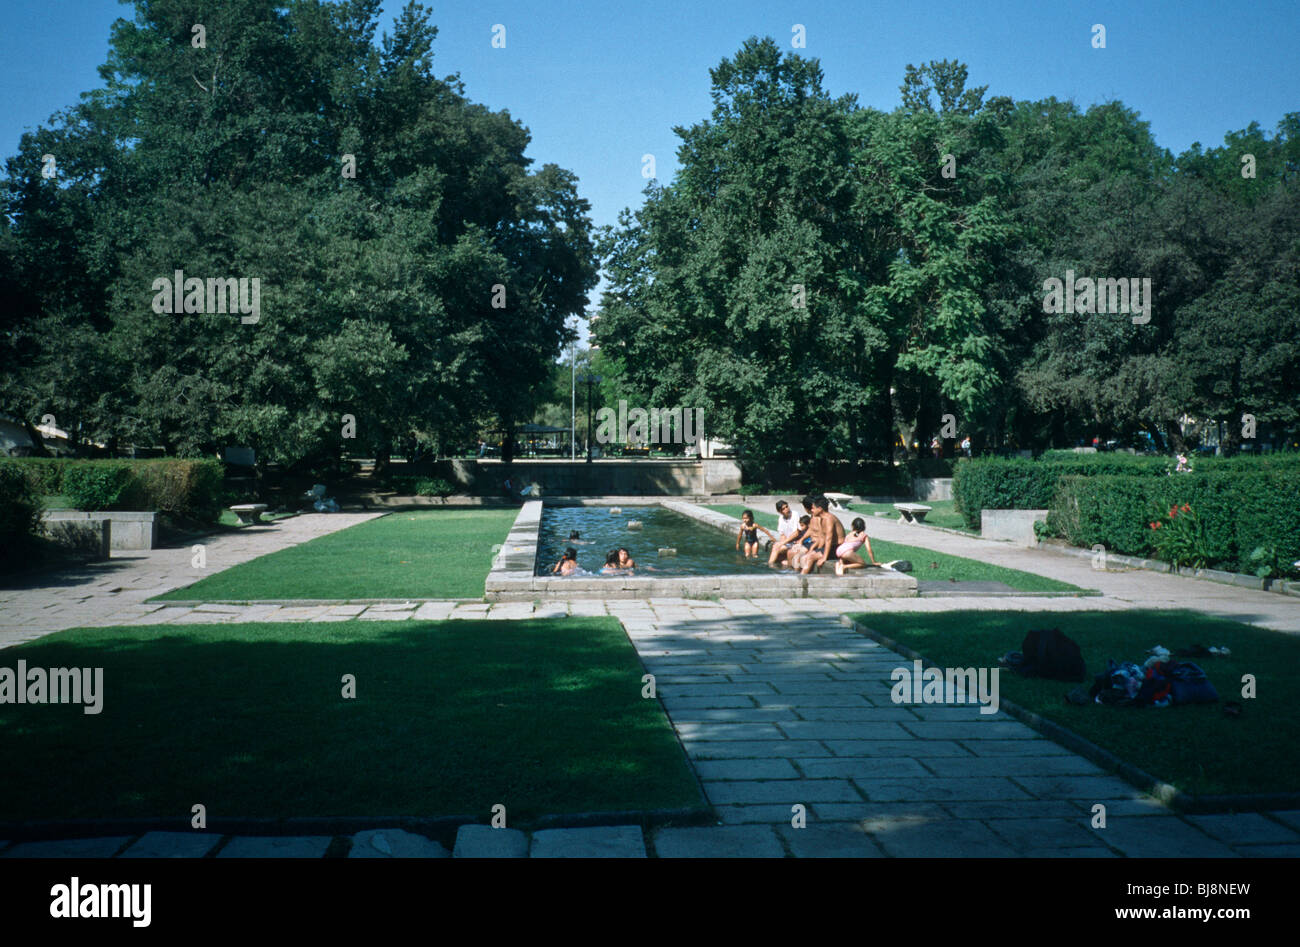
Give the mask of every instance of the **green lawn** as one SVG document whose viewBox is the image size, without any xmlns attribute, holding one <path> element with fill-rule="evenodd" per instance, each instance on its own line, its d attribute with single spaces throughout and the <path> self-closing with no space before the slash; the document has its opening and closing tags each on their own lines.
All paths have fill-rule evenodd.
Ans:
<svg viewBox="0 0 1300 947">
<path fill-rule="evenodd" d="M 393 513 L 233 567 L 158 597 L 155 601 L 200 600 L 213 602 L 277 599 L 483 598 L 485 579 L 493 558 L 493 546 L 503 542 L 518 512 L 514 509 L 443 510 Z"/>
<path fill-rule="evenodd" d="M 1107 660 L 1144 662 L 1147 649 L 1159 644 L 1173 651 L 1195 644 L 1229 646 L 1230 657 L 1191 659 L 1203 668 L 1219 693 L 1220 704 L 1137 709 L 1068 705 L 1063 697 L 1075 684 L 1022 677 L 1008 671 L 1000 675 L 1000 695 L 1068 728 L 1150 774 L 1194 794 L 1242 794 L 1300 791 L 1300 719 L 1295 672 L 1300 665 L 1300 637 L 1186 611 L 1145 611 L 1064 613 L 988 612 L 861 614 L 850 616 L 862 624 L 908 646 L 942 667 L 992 667 L 1006 651 L 1018 649 L 1027 630 L 1057 627 L 1081 646 L 1090 676 L 1104 672 Z M 1256 675 L 1258 697 L 1242 699 L 1242 674 Z M 1244 705 L 1240 718 L 1225 717 L 1221 704 L 1234 699 Z"/>
<path fill-rule="evenodd" d="M 641 698 L 643 668 L 619 623 L 607 617 L 542 620 L 154 626 L 70 630 L 4 651 L 2 666 L 103 667 L 103 713 L 86 716 L 79 705 L 0 705 L 0 820 L 182 816 L 202 802 L 215 828 L 223 817 L 421 816 L 474 815 L 487 819 L 494 804 L 504 804 L 510 825 L 544 814 L 703 806 L 696 781 L 659 702 Z M 356 675 L 356 699 L 340 696 L 344 674 Z"/>
<path fill-rule="evenodd" d="M 918 501 L 933 509 L 926 515 L 925 524 L 959 530 L 977 535 L 979 531 L 969 529 L 963 516 L 954 510 L 954 500 L 931 500 L 927 501 Z M 860 515 L 870 524 L 877 512 L 884 512 L 893 520 L 899 519 L 899 511 L 894 508 L 892 504 L 884 503 L 854 503 L 850 506 L 854 515 Z"/>
<path fill-rule="evenodd" d="M 871 538 L 871 545 L 877 561 L 884 562 L 905 558 L 913 563 L 913 576 L 919 580 L 931 580 L 963 582 L 974 581 L 994 581 L 1001 582 L 1019 591 L 1034 593 L 1081 593 L 1087 591 L 1075 585 L 1047 577 L 922 548 Z M 712 505 L 707 508 L 738 518 L 745 509 L 753 509 L 757 523 L 775 531 L 778 519 L 776 514 L 741 505 Z M 872 532 L 872 518 L 869 513 L 863 513 L 868 535 Z"/>
</svg>

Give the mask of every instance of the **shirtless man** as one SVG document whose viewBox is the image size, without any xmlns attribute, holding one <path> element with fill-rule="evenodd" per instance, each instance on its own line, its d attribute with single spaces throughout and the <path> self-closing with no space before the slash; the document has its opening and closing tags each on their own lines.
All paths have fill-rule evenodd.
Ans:
<svg viewBox="0 0 1300 947">
<path fill-rule="evenodd" d="M 834 552 L 844 540 L 844 529 L 838 518 L 828 512 L 828 500 L 820 494 L 812 499 L 812 520 L 810 526 L 810 533 L 813 537 L 813 541 L 807 552 L 802 558 L 800 571 L 805 575 L 822 566 L 829 558 L 833 558 Z"/>
</svg>

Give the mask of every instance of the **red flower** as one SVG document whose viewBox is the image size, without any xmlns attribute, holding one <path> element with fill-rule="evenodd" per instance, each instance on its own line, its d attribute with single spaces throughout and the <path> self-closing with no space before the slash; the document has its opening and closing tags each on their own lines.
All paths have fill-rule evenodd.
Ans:
<svg viewBox="0 0 1300 947">
<path fill-rule="evenodd" d="M 1176 506 L 1169 511 L 1169 517 L 1172 519 L 1177 515 L 1178 511 L 1178 507 Z"/>
<path fill-rule="evenodd" d="M 1150 523 L 1150 528 L 1154 530 L 1159 529 L 1161 524 L 1157 522 Z"/>
<path fill-rule="evenodd" d="M 1180 508 L 1185 512 L 1190 512 L 1191 510 L 1190 505 L 1186 504 L 1185 504 Z"/>
</svg>

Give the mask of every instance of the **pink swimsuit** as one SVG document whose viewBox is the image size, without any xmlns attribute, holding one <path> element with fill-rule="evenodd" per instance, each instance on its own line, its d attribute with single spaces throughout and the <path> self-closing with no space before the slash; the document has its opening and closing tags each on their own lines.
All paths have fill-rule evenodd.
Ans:
<svg viewBox="0 0 1300 947">
<path fill-rule="evenodd" d="M 865 536 L 855 539 L 849 538 L 839 545 L 836 551 L 836 558 L 843 558 L 857 551 L 863 544 Z"/>
</svg>

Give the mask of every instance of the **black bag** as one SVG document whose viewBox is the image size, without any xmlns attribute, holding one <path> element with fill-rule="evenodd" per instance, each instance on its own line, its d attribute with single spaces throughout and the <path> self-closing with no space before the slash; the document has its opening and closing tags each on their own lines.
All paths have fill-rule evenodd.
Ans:
<svg viewBox="0 0 1300 947">
<path fill-rule="evenodd" d="M 1086 666 L 1079 646 L 1058 629 L 1028 631 L 1022 643 L 1023 662 L 1018 669 L 1024 675 L 1074 682 L 1083 682 L 1086 678 Z"/>
<path fill-rule="evenodd" d="M 1197 665 L 1189 662 L 1183 663 L 1171 663 L 1167 667 L 1172 686 L 1171 696 L 1174 704 L 1214 703 L 1218 701 L 1219 695 L 1203 670 Z"/>
</svg>

